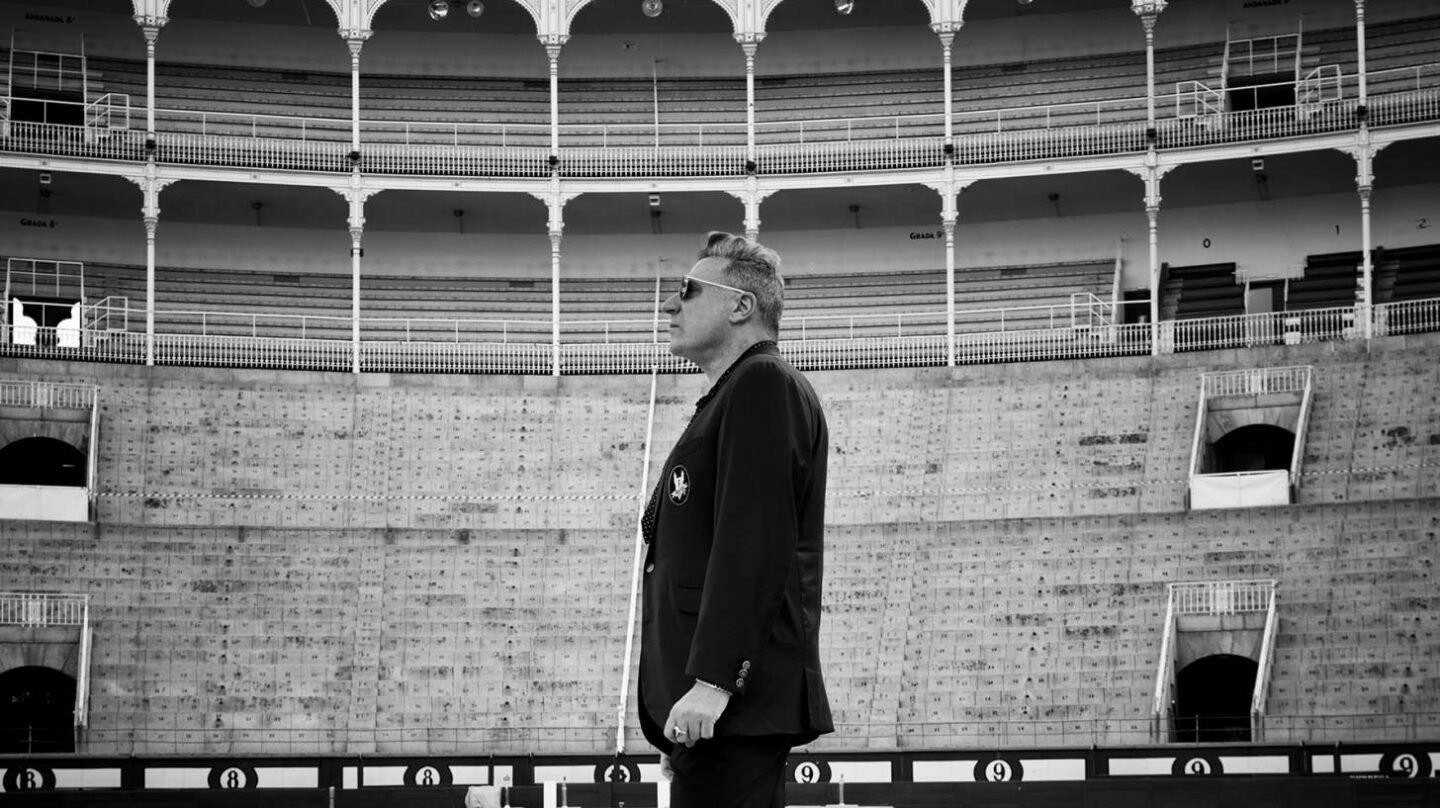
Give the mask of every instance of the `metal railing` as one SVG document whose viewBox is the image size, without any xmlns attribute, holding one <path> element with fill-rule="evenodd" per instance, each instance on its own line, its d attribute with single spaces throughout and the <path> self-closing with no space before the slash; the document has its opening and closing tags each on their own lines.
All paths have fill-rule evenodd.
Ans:
<svg viewBox="0 0 1440 808">
<path fill-rule="evenodd" d="M 363 319 L 357 345 L 349 317 L 225 312 L 176 312 L 157 310 L 154 361 L 161 364 L 339 370 L 480 373 L 648 373 L 657 356 L 665 372 L 691 372 L 694 366 L 669 358 L 665 344 L 655 342 L 653 319 L 561 321 L 559 343 L 554 341 L 551 320 Z M 1116 308 L 1097 298 L 1086 304 L 957 311 L 954 335 L 947 334 L 943 309 L 871 315 L 807 315 L 787 321 L 781 336 L 782 352 L 810 368 L 930 366 L 947 363 L 952 341 L 957 364 L 1143 355 L 1154 352 L 1148 323 L 1117 323 Z M 1359 307 L 1160 322 L 1160 353 L 1363 338 L 1363 329 L 1355 327 Z M 115 305 L 77 330 L 78 340 L 61 344 L 36 326 L 0 326 L 0 355 L 132 363 L 147 361 L 145 333 L 99 326 L 124 318 L 132 327 L 145 321 L 144 310 Z M 1440 298 L 1376 305 L 1376 335 L 1440 331 Z M 1298 377 L 1263 382 L 1269 392 L 1300 383 Z M 1217 382 L 1248 390 L 1249 381 Z M 1126 305 L 1148 306 L 1148 301 L 1130 301 Z"/>
<path fill-rule="evenodd" d="M 99 388 L 94 385 L 70 383 L 0 379 L 0 406 L 93 410 L 96 406 Z"/>
<path fill-rule="evenodd" d="M 2 592 L 0 596 L 0 626 L 18 626 L 26 628 L 40 628 L 85 626 L 88 607 L 88 595 L 77 595 L 23 592 Z"/>
<path fill-rule="evenodd" d="M 1332 308 L 1162 321 L 1160 327 L 1163 348 L 1176 351 L 1213 350 L 1348 339 L 1363 335 L 1356 325 L 1357 307 L 1334 307 Z"/>
<path fill-rule="evenodd" d="M 1293 33 L 1227 41 L 1225 63 L 1228 75 L 1240 75 L 1247 76 L 1293 72 L 1301 54 L 1301 34 Z"/>
<path fill-rule="evenodd" d="M 1175 617 L 1187 615 L 1224 615 L 1267 611 L 1272 605 L 1276 581 L 1272 579 L 1260 579 L 1169 584 L 1169 596 Z"/>
<path fill-rule="evenodd" d="M 1276 393 L 1305 392 L 1310 389 L 1313 367 L 1309 366 L 1287 366 L 1283 367 L 1251 368 L 1229 371 L 1204 373 L 1202 377 L 1202 394 L 1207 397 L 1272 394 Z"/>
<path fill-rule="evenodd" d="M 1375 336 L 1387 336 L 1436 331 L 1440 329 L 1440 298 L 1385 303 L 1374 307 L 1375 317 L 1373 332 Z"/>
<path fill-rule="evenodd" d="M 706 134 L 706 124 L 687 124 L 675 131 L 694 131 L 693 139 L 662 138 L 659 144 L 616 143 L 607 130 L 597 138 L 573 132 L 562 137 L 558 154 L 552 155 L 547 141 L 513 135 L 514 127 L 386 122 L 400 132 L 394 140 L 361 137 L 361 169 L 386 174 L 541 177 L 556 171 L 562 176 L 737 176 L 748 172 L 744 146 L 734 141 L 731 124 L 720 124 L 726 135 Z M 1144 152 L 1148 147 L 1143 97 L 960 113 L 956 117 L 950 161 L 969 165 Z M 154 158 L 163 163 L 345 173 L 351 170 L 350 120 L 200 112 L 190 123 L 178 112 L 172 127 L 159 123 Z M 910 116 L 863 117 L 757 125 L 756 172 L 769 175 L 939 167 L 948 159 L 935 113 Z M 1155 146 L 1163 150 L 1351 131 L 1359 127 L 1358 98 L 1347 90 L 1348 76 L 1336 79 L 1323 72 L 1308 83 L 1291 81 L 1257 87 L 1290 86 L 1298 92 L 1296 104 L 1228 112 L 1223 92 L 1181 82 L 1176 92 L 1156 96 L 1157 105 L 1173 104 L 1177 116 L 1157 121 Z M 130 129 L 10 120 L 0 133 L 0 148 L 15 152 L 136 161 L 147 159 L 144 133 Z M 1427 65 L 1376 73 L 1397 78 L 1402 89 L 1370 94 L 1368 122 L 1377 127 L 1440 119 L 1440 72 Z M 415 134 L 429 125 L 443 131 L 430 140 Z"/>
</svg>

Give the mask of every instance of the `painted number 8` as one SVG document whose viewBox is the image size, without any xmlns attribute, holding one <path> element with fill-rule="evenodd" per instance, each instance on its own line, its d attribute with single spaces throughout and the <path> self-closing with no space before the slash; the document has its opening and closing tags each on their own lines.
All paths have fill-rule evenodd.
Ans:
<svg viewBox="0 0 1440 808">
<path fill-rule="evenodd" d="M 436 770 L 429 767 L 421 768 L 420 775 L 420 784 L 427 786 L 435 785 L 436 777 Z"/>
<path fill-rule="evenodd" d="M 237 789 L 241 787 L 241 773 L 238 769 L 230 768 L 225 771 L 222 778 L 223 787 L 229 789 Z"/>
</svg>

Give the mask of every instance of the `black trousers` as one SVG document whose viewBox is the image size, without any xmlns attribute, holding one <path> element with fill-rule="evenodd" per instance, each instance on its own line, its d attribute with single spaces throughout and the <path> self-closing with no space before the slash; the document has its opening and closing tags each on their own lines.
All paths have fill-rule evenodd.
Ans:
<svg viewBox="0 0 1440 808">
<path fill-rule="evenodd" d="M 671 765 L 674 775 L 670 790 L 671 808 L 783 808 L 785 764 L 792 742 L 788 736 L 728 736 L 699 741 L 691 748 L 676 743 L 671 754 Z"/>
</svg>

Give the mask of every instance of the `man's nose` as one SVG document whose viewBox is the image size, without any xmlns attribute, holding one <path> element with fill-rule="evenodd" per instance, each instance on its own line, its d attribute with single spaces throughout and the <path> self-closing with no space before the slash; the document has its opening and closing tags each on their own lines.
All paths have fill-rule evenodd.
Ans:
<svg viewBox="0 0 1440 808">
<path fill-rule="evenodd" d="M 680 311 L 680 303 L 679 292 L 672 294 L 664 300 L 661 307 L 661 312 L 668 314 L 672 314 Z"/>
</svg>

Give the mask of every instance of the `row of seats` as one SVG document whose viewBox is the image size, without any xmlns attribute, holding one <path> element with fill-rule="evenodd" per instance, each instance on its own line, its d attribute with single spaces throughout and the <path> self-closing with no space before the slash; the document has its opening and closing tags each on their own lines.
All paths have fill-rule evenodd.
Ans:
<svg viewBox="0 0 1440 808">
<path fill-rule="evenodd" d="M 196 333 L 347 340 L 351 335 L 352 279 L 336 275 L 282 275 L 253 271 L 156 268 L 156 332 L 180 334 Z M 549 281 L 505 277 L 445 278 L 368 275 L 361 277 L 362 339 L 416 341 L 550 341 L 552 294 Z M 909 320 L 911 332 L 937 332 L 944 324 L 946 281 L 943 269 L 876 274 L 798 275 L 787 278 L 784 339 L 893 335 L 900 319 Z M 957 330 L 966 333 L 1068 327 L 1076 315 L 1088 322 L 1093 301 L 1113 298 L 1114 261 L 1097 260 L 1064 264 L 960 270 L 956 275 Z M 562 338 L 568 341 L 650 341 L 654 332 L 656 292 L 653 278 L 563 278 L 561 284 Z M 147 298 L 144 267 L 90 263 L 85 267 L 87 304 L 124 298 L 134 310 Z M 139 329 L 144 314 L 132 310 L 128 328 Z"/>
<path fill-rule="evenodd" d="M 1240 315 L 1246 313 L 1245 286 L 1237 280 L 1234 262 L 1166 268 L 1166 279 L 1161 296 L 1161 318 L 1179 320 Z M 1362 255 L 1360 251 L 1307 255 L 1303 275 L 1285 280 L 1283 300 L 1279 302 L 1287 312 L 1355 306 L 1360 296 Z M 1372 281 L 1375 304 L 1407 302 L 1440 297 L 1440 244 L 1386 250 L 1380 247 L 1372 253 Z"/>
<path fill-rule="evenodd" d="M 1023 63 L 953 67 L 952 80 L 958 132 L 993 132 L 1001 119 L 1006 129 L 1132 120 L 1144 111 L 1145 71 L 1143 52 L 1137 51 Z M 296 136 L 294 122 L 273 117 L 309 118 L 307 138 L 342 139 L 349 137 L 350 77 L 343 74 L 166 63 L 163 55 L 157 66 L 157 107 L 184 114 L 160 116 L 165 130 Z M 444 143 L 548 145 L 549 83 L 544 79 L 379 76 L 361 76 L 361 108 L 375 139 Z M 907 131 L 940 134 L 942 79 L 938 71 L 880 71 L 818 75 L 759 75 L 755 84 L 758 135 L 762 143 L 893 136 L 896 116 L 921 116 L 906 123 Z M 707 127 L 707 144 L 744 143 L 745 82 L 739 75 L 732 78 L 568 78 L 560 82 L 560 120 L 570 145 L 650 145 L 657 107 L 665 122 Z M 1413 80 L 1391 69 L 1434 61 L 1440 16 L 1371 24 L 1367 28 L 1367 66 L 1380 74 L 1370 92 L 1413 89 Z M 1218 89 L 1224 42 L 1156 49 L 1156 88 L 1163 97 L 1180 82 L 1199 81 Z M 145 103 L 145 64 L 140 60 L 90 59 L 96 92 L 128 93 L 137 107 Z M 1358 52 L 1353 26 L 1305 32 L 1306 52 L 1320 64 L 1336 64 L 1353 77 Z M 693 128 L 680 127 L 676 136 L 693 143 Z M 406 126 L 418 120 L 439 126 Z M 1174 111 L 1164 103 L 1162 117 Z M 202 126 L 201 112 L 212 115 Z"/>
</svg>

